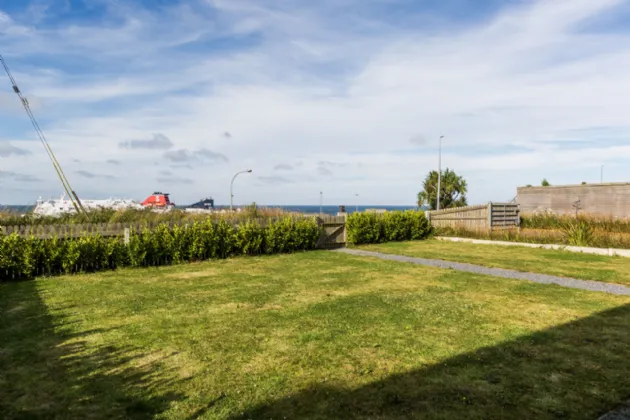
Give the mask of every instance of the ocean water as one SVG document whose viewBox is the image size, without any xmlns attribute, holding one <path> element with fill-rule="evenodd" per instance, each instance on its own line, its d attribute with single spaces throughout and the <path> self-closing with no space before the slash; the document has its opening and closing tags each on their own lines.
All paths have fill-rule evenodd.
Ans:
<svg viewBox="0 0 630 420">
<path fill-rule="evenodd" d="M 416 206 L 392 206 L 362 205 L 356 206 L 353 205 L 349 206 L 345 206 L 345 211 L 350 214 L 356 212 L 356 211 L 363 212 L 367 209 L 376 209 L 392 211 L 400 211 L 413 209 L 414 210 L 419 208 Z M 280 208 L 286 211 L 305 213 L 320 213 L 320 205 L 270 205 L 264 207 Z M 321 209 L 322 213 L 330 215 L 336 215 L 339 210 L 339 206 L 324 205 Z"/>
<path fill-rule="evenodd" d="M 363 212 L 367 209 L 379 209 L 391 211 L 414 210 L 419 208 L 416 206 L 405 206 L 362 205 L 358 206 L 345 206 L 346 213 L 353 213 L 357 211 Z M 280 208 L 286 211 L 303 213 L 316 214 L 320 213 L 320 205 L 264 205 L 260 207 L 273 208 Z M 11 211 L 21 213 L 26 213 L 32 210 L 35 206 L 31 205 L 0 205 L 0 211 Z M 336 215 L 339 210 L 339 206 L 324 205 L 321 209 L 322 213 L 330 215 Z M 219 209 L 226 208 L 226 206 L 218 206 L 215 208 Z"/>
</svg>

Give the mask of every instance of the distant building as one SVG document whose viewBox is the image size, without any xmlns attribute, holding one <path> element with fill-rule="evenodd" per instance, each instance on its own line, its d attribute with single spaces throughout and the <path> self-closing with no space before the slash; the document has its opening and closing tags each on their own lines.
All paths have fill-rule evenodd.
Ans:
<svg viewBox="0 0 630 420">
<path fill-rule="evenodd" d="M 621 218 L 630 217 L 630 183 L 611 183 L 550 186 L 518 187 L 516 201 L 520 206 L 521 213 L 528 213 L 549 212 L 560 215 L 565 214 L 575 214 L 578 205 L 580 214 L 588 214 Z"/>
</svg>

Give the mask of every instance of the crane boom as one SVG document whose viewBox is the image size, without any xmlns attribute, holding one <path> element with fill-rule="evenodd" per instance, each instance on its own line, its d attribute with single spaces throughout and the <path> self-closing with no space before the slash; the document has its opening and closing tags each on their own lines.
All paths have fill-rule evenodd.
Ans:
<svg viewBox="0 0 630 420">
<path fill-rule="evenodd" d="M 22 94 L 3 57 L 0 54 L 0 60 L 11 82 L 13 90 L 18 96 L 26 112 L 29 117 L 36 132 L 47 153 L 59 178 L 77 213 L 82 213 L 87 214 L 79 198 L 76 193 L 72 188 L 43 133 L 34 117 L 27 100 Z"/>
</svg>

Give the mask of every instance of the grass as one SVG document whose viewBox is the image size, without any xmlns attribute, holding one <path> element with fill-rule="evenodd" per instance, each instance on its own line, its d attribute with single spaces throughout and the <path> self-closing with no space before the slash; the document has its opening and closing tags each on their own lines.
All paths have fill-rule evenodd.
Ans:
<svg viewBox="0 0 630 420">
<path fill-rule="evenodd" d="M 475 264 L 486 266 L 538 273 L 589 280 L 630 285 L 630 258 L 613 257 L 579 253 L 557 250 L 547 250 L 540 248 L 530 248 L 515 246 L 507 246 L 465 243 L 435 240 L 424 241 L 402 242 L 363 246 L 362 249 L 393 254 Z"/>
<path fill-rule="evenodd" d="M 630 219 L 626 218 L 616 218 L 609 216 L 605 216 L 585 213 L 581 212 L 577 217 L 574 215 L 555 215 L 550 213 L 530 214 L 521 214 L 521 228 L 546 229 L 561 229 L 566 226 L 574 223 L 576 220 L 585 222 L 594 229 L 611 233 L 630 233 Z"/>
<path fill-rule="evenodd" d="M 96 209 L 88 210 L 86 214 L 67 213 L 56 216 L 44 216 L 36 215 L 31 212 L 23 214 L 13 211 L 0 211 L 0 226 L 31 226 L 80 224 L 99 223 L 109 224 L 120 223 L 151 223 L 204 220 L 210 218 L 217 220 L 223 219 L 239 221 L 249 219 L 278 217 L 298 214 L 287 212 L 279 208 L 272 208 L 258 207 L 254 202 L 244 208 L 244 211 L 236 213 L 195 213 L 187 212 L 181 209 L 173 209 L 167 212 L 156 212 L 149 208 L 120 210 L 106 209 Z"/>
<path fill-rule="evenodd" d="M 220 419 L 254 418 L 347 419 L 557 418 L 594 419 L 630 397 L 628 377 L 630 340 L 630 299 L 622 297 L 320 251 L 293 255 L 234 259 L 174 267 L 132 270 L 0 284 L 0 411 L 6 419 L 40 418 L 53 419 Z"/>
<path fill-rule="evenodd" d="M 510 229 L 506 230 L 496 230 L 491 232 L 486 229 L 478 230 L 462 228 L 439 228 L 436 233 L 439 236 L 462 237 L 491 240 L 543 244 L 554 244 L 575 245 L 575 236 L 570 234 L 571 231 L 576 231 L 575 226 L 566 225 L 563 229 L 544 228 L 521 228 L 519 231 Z M 611 248 L 630 249 L 630 233 L 606 231 L 586 223 L 582 225 L 588 227 L 591 233 L 586 244 L 588 246 L 603 248 Z M 584 231 L 578 227 L 577 232 Z"/>
</svg>

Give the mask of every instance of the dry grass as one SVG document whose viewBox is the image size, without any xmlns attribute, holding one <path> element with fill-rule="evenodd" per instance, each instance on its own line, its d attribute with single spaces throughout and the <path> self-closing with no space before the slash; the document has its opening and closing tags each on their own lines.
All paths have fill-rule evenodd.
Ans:
<svg viewBox="0 0 630 420">
<path fill-rule="evenodd" d="M 150 209 L 136 210 L 116 210 L 106 209 L 89 211 L 87 215 L 67 214 L 56 217 L 48 216 L 36 216 L 32 213 L 22 214 L 11 211 L 0 211 L 0 226 L 16 226 L 70 224 L 102 223 L 109 224 L 119 223 L 162 222 L 205 220 L 209 218 L 216 220 L 242 220 L 256 218 L 271 218 L 291 215 L 294 213 L 286 212 L 279 208 L 269 208 L 250 205 L 241 212 L 190 213 L 177 208 L 167 212 L 155 212 Z"/>
</svg>

